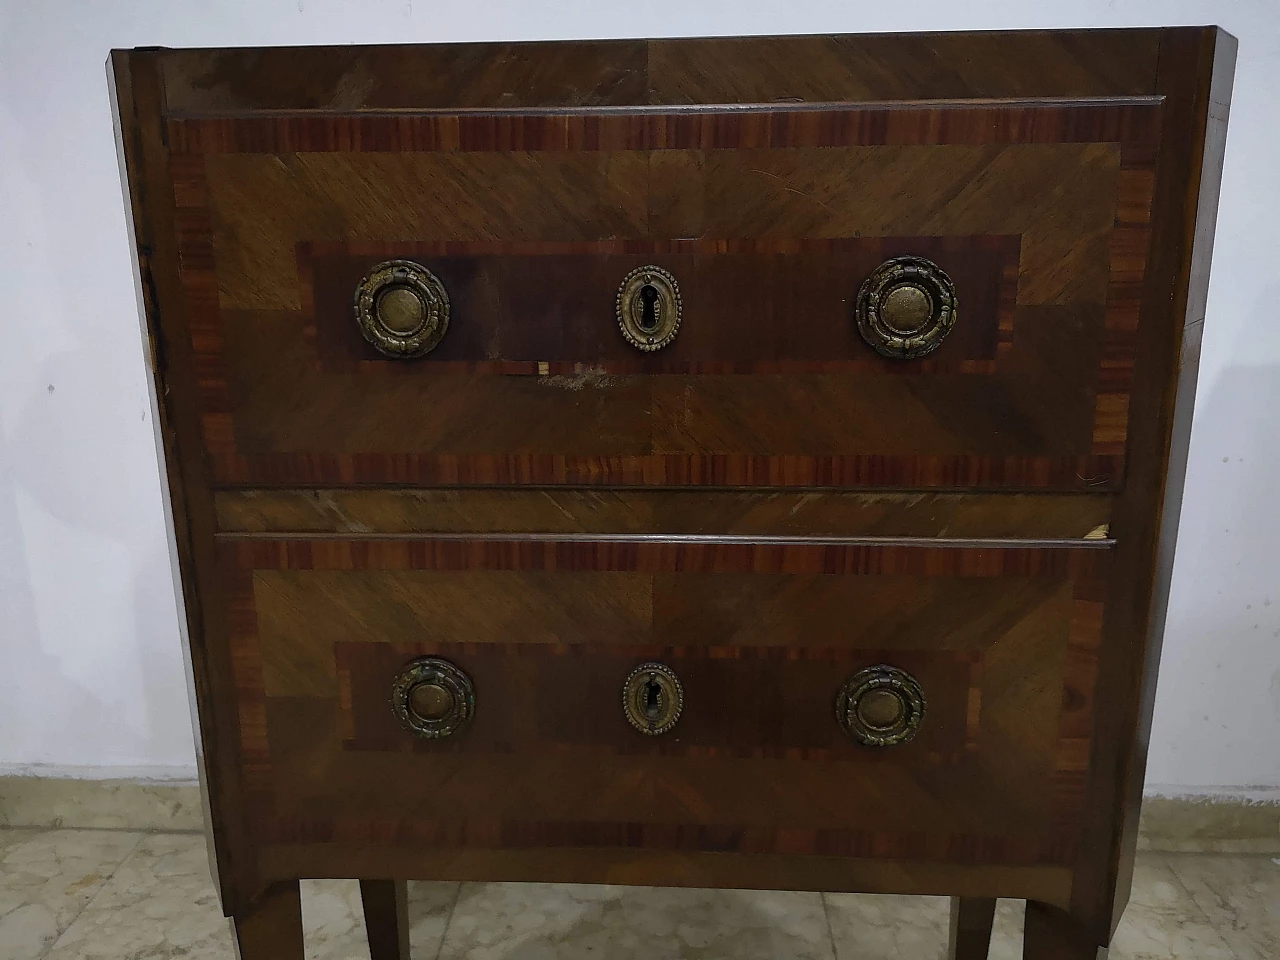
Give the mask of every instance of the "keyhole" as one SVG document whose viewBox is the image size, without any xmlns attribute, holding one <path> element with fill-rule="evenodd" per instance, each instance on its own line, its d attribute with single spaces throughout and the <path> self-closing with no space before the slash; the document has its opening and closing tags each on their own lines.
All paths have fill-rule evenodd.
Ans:
<svg viewBox="0 0 1280 960">
<path fill-rule="evenodd" d="M 641 316 L 638 324 L 644 331 L 651 331 L 657 328 L 659 321 L 659 292 L 653 284 L 646 284 L 641 287 L 639 292 L 641 303 Z"/>
<path fill-rule="evenodd" d="M 652 723 L 658 720 L 661 711 L 662 689 L 652 674 L 645 684 L 645 716 Z"/>
</svg>

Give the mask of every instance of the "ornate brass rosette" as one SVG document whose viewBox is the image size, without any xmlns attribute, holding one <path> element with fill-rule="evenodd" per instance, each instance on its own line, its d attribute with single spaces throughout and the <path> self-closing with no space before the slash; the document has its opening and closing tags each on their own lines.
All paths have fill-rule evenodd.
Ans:
<svg viewBox="0 0 1280 960">
<path fill-rule="evenodd" d="M 450 317 L 450 302 L 442 282 L 424 266 L 408 260 L 390 260 L 377 265 L 357 285 L 354 300 L 355 316 L 364 338 L 380 352 L 392 358 L 409 359 L 424 356 L 437 346 L 447 331 Z"/>
<path fill-rule="evenodd" d="M 864 281 L 857 296 L 856 317 L 859 331 L 864 340 L 881 355 L 895 359 L 912 359 L 927 355 L 938 347 L 956 322 L 958 303 L 953 284 L 945 272 L 933 262 L 920 257 L 904 256 L 885 261 Z"/>
<path fill-rule="evenodd" d="M 841 687 L 836 700 L 836 717 L 850 736 L 867 746 L 886 747 L 906 743 L 914 737 L 925 715 L 926 703 L 921 686 L 914 677 L 902 670 L 888 665 L 878 665 L 858 671 Z"/>
<path fill-rule="evenodd" d="M 393 683 L 391 705 L 396 716 L 409 731 L 422 738 L 435 739 L 449 736 L 470 719 L 475 710 L 475 693 L 470 678 L 461 670 L 448 661 L 434 657 L 422 657 L 409 662 L 397 675 Z"/>
</svg>

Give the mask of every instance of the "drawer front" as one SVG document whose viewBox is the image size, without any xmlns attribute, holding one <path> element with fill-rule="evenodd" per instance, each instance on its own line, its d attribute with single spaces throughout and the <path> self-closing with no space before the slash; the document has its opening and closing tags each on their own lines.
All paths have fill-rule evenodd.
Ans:
<svg viewBox="0 0 1280 960">
<path fill-rule="evenodd" d="M 320 485 L 325 483 L 874 486 L 1113 489 L 1121 485 L 1139 298 L 1145 277 L 1159 104 L 1141 100 L 1073 103 L 771 109 L 682 114 L 625 113 L 179 118 L 168 122 L 180 254 L 205 446 L 217 485 Z M 859 291 L 882 263 L 904 255 L 926 259 L 949 278 L 956 297 L 955 322 L 934 352 L 912 359 L 883 358 L 864 337 L 854 317 Z M 416 359 L 386 358 L 363 339 L 352 310 L 356 287 L 380 262 L 410 260 L 432 273 L 449 298 L 448 328 L 434 350 Z M 679 286 L 681 325 L 667 347 L 637 351 L 620 332 L 616 299 L 625 276 L 643 265 L 662 268 Z"/>
<path fill-rule="evenodd" d="M 359 844 L 367 865 L 414 850 L 429 855 L 485 856 L 523 851 L 591 851 L 594 858 L 558 877 L 599 881 L 638 851 L 660 856 L 716 854 L 865 857 L 1065 869 L 1075 860 L 1081 832 L 1108 549 L 617 542 L 501 542 L 459 539 L 223 541 L 220 560 L 231 601 L 231 647 L 249 838 L 279 862 L 316 844 Z M 880 664 L 902 671 L 919 685 L 923 716 L 913 738 L 882 748 L 856 742 L 837 718 L 837 697 L 846 679 Z M 472 718 L 447 737 L 425 740 L 406 729 L 390 707 L 397 674 L 422 657 L 441 658 L 464 673 L 475 692 Z M 623 709 L 623 683 L 637 664 L 665 664 L 682 683 L 683 711 L 668 733 L 647 737 L 631 725 Z M 789 876 L 799 885 L 831 882 L 801 866 Z"/>
</svg>

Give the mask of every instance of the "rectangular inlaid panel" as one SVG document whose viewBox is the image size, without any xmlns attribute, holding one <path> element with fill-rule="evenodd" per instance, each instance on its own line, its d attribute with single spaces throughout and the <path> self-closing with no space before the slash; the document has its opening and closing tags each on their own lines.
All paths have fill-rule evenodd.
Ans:
<svg viewBox="0 0 1280 960">
<path fill-rule="evenodd" d="M 430 269 L 449 291 L 451 311 L 459 320 L 432 353 L 409 366 L 409 372 L 467 371 L 569 377 L 583 373 L 792 373 L 890 370 L 894 363 L 869 351 L 850 320 L 850 283 L 871 273 L 887 256 L 918 255 L 938 263 L 965 294 L 966 315 L 994 318 L 995 322 L 958 325 L 920 367 L 932 371 L 995 372 L 997 351 L 1010 347 L 1019 258 L 1019 237 L 984 236 L 939 238 L 881 238 L 771 242 L 767 240 L 573 243 L 307 244 L 297 250 L 307 312 L 315 318 L 304 334 L 315 339 L 322 372 L 363 370 L 374 376 L 393 376 L 407 367 L 378 353 L 352 321 L 352 293 L 364 275 L 385 259 L 408 258 Z M 601 312 L 610 313 L 622 276 L 651 263 L 678 279 L 684 318 L 674 342 L 657 353 L 641 353 L 620 336 L 615 322 L 600 323 Z"/>
<path fill-rule="evenodd" d="M 231 608 L 231 641 L 250 835 L 263 847 L 342 843 L 462 850 L 576 849 L 852 856 L 1012 866 L 1069 865 L 1079 848 L 1108 548 L 578 542 L 552 543 L 398 539 L 368 540 L 225 541 L 219 547 Z M 878 664 L 894 665 L 918 678 L 928 703 L 918 736 L 897 748 L 873 749 L 851 742 L 834 717 L 836 690 L 856 670 Z M 469 674 L 476 690 L 476 718 L 451 739 L 423 741 L 401 729 L 388 704 L 392 679 L 405 662 L 422 655 L 442 656 Z M 648 659 L 668 664 L 685 683 L 686 713 L 667 736 L 648 739 L 622 717 L 621 685 L 629 670 Z"/>
<path fill-rule="evenodd" d="M 1122 484 L 1128 405 L 1160 116 L 1158 100 L 1139 99 L 1075 103 L 754 109 L 729 114 L 581 113 L 180 118 L 168 121 L 183 280 L 200 387 L 204 440 L 217 484 L 554 484 L 1115 489 Z M 885 361 L 861 340 L 852 316 L 858 286 L 882 259 L 901 254 L 926 255 L 952 274 L 960 304 L 956 326 L 935 355 L 915 361 Z M 382 359 L 360 339 L 351 310 L 354 285 L 370 266 L 392 257 L 414 258 L 439 273 L 453 299 L 449 331 L 435 353 L 414 362 Z M 661 264 L 679 280 L 685 312 L 674 344 L 652 357 L 630 350 L 617 329 L 613 294 L 626 271 L 641 263 Z"/>
<path fill-rule="evenodd" d="M 864 753 L 833 719 L 832 679 L 888 659 L 915 677 L 928 692 L 929 723 L 901 753 L 928 754 L 942 764 L 957 764 L 968 745 L 967 697 L 979 657 L 967 650 L 814 649 L 800 654 L 793 648 L 774 646 L 672 648 L 659 645 L 562 645 L 542 643 L 339 643 L 332 648 L 348 734 L 342 745 L 347 750 L 428 754 L 571 754 L 584 758 L 609 756 L 857 760 Z M 419 656 L 439 656 L 463 667 L 486 701 L 463 736 L 440 742 L 408 737 L 388 707 L 388 692 L 405 663 Z M 660 739 L 637 735 L 624 716 L 619 703 L 622 681 L 636 665 L 656 658 L 676 669 L 686 701 L 676 728 Z M 446 816 L 449 804 L 426 801 L 427 806 Z"/>
</svg>

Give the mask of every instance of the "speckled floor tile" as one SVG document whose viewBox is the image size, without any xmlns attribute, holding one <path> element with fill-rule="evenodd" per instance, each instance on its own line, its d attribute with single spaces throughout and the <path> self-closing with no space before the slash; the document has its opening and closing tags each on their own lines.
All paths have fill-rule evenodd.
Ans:
<svg viewBox="0 0 1280 960">
<path fill-rule="evenodd" d="M 932 960 L 943 956 L 947 947 L 950 898 L 837 894 L 825 894 L 838 960 L 917 960 Z M 1022 960 L 1023 901 L 1001 900 L 997 904 L 989 960 Z"/>
<path fill-rule="evenodd" d="M 144 837 L 132 854 L 122 863 L 94 901 L 81 913 L 49 952 L 49 960 L 116 960 L 123 957 L 155 958 L 182 957 L 192 960 L 225 960 L 233 955 L 231 939 L 211 881 L 204 838 L 191 835 L 156 835 Z"/>
<path fill-rule="evenodd" d="M 606 957 L 610 960 L 725 960 L 784 957 L 800 960 L 937 960 L 945 950 L 948 904 L 946 899 L 566 885 L 410 883 L 411 939 L 415 960 L 565 960 Z M 226 960 L 233 955 L 230 932 L 213 890 L 203 837 L 75 830 L 0 830 L 0 956 L 7 960 Z M 1280 956 L 1280 864 L 1268 857 L 1150 854 L 1139 856 L 1133 895 L 1112 947 L 1111 960 L 1274 960 Z M 328 880 L 303 883 L 303 904 L 308 960 L 369 960 L 357 882 Z M 1021 956 L 1022 903 L 999 901 L 990 960 L 1018 960 Z"/>
<path fill-rule="evenodd" d="M 1135 872 L 1133 894 L 1112 944 L 1109 960 L 1229 960 L 1235 956 L 1221 933 L 1174 874 L 1163 855 L 1140 856 Z M 827 894 L 826 898 L 839 960 L 887 960 L 893 958 L 930 960 L 944 956 L 947 939 L 949 900 L 942 898 L 891 897 L 838 894 Z M 1021 960 L 1024 902 L 1003 899 L 998 903 L 989 960 Z M 1251 917 L 1245 926 L 1252 927 L 1261 923 Z M 1263 954 L 1257 957 L 1276 958 L 1280 953 Z"/>
<path fill-rule="evenodd" d="M 1168 856 L 1163 854 L 1139 855 L 1135 868 L 1131 898 L 1112 942 L 1111 960 L 1234 960 L 1231 950 L 1170 868 Z"/>
<path fill-rule="evenodd" d="M 1273 960 L 1280 957 L 1280 857 L 1189 855 L 1168 855 L 1168 864 L 1217 932 L 1240 960 Z"/>
<path fill-rule="evenodd" d="M 327 880 L 323 881 L 303 881 L 303 910 L 307 960 L 368 960 L 369 956 L 358 880 Z M 458 883 L 409 883 L 410 946 L 414 960 L 431 960 L 437 956 L 448 919 L 458 893 Z"/>
<path fill-rule="evenodd" d="M 1022 960 L 1022 940 L 1025 906 L 1024 900 L 998 900 L 994 923 L 990 950 L 988 960 Z"/>
<path fill-rule="evenodd" d="M 947 942 L 949 903 L 947 898 L 846 894 L 824 894 L 838 960 L 880 960 L 884 958 L 941 958 Z"/>
<path fill-rule="evenodd" d="M 502 883 L 464 885 L 445 937 L 439 960 L 575 960 L 606 957 L 610 960 L 639 960 L 777 958 L 833 960 L 832 946 L 819 894 Z"/>
<path fill-rule="evenodd" d="M 48 832 L 42 828 L 0 828 L 0 862 L 2 862 L 10 849 L 41 832 Z"/>
<path fill-rule="evenodd" d="M 110 831 L 55 830 L 28 832 L 19 837 L 10 837 L 0 865 L 0 955 L 9 960 L 32 960 L 42 956 L 92 900 L 118 866 L 139 843 L 141 834 Z"/>
<path fill-rule="evenodd" d="M 233 956 L 231 932 L 214 890 L 203 837 L 187 835 L 155 835 L 144 838 L 132 855 L 122 863 L 96 899 L 85 909 L 48 954 L 48 960 L 117 960 L 121 958 L 182 958 L 186 960 L 225 960 Z M 369 960 L 357 881 L 324 880 L 303 882 L 303 910 L 307 960 Z M 410 884 L 411 943 L 416 957 L 435 957 L 457 889 L 457 884 Z"/>
</svg>

